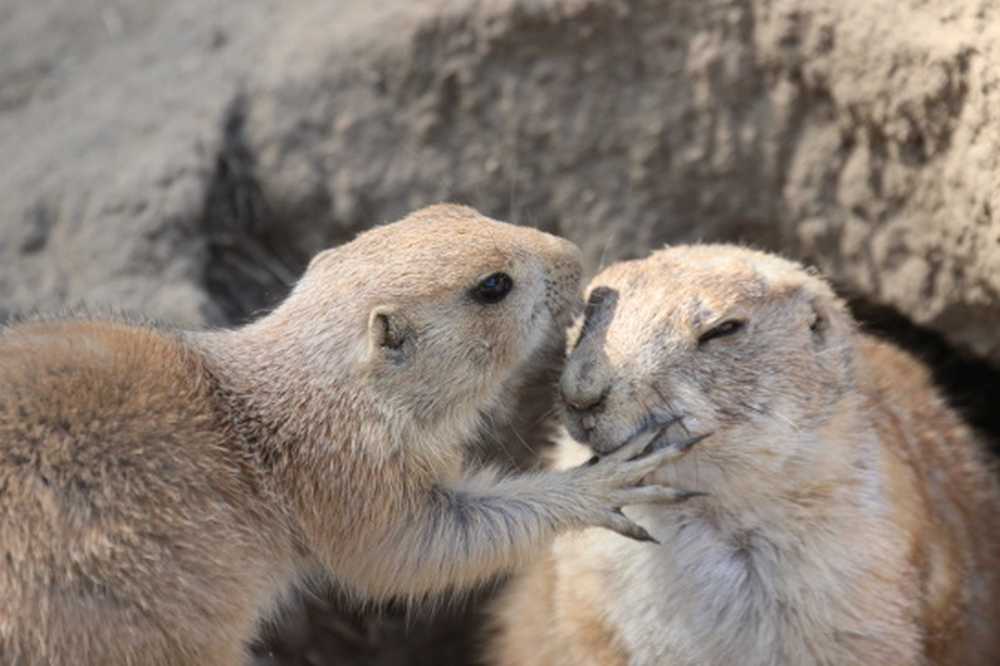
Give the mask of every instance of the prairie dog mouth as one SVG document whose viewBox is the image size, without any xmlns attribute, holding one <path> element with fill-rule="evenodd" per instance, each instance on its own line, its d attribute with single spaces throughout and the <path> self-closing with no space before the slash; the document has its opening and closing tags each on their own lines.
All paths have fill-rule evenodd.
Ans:
<svg viewBox="0 0 1000 666">
<path fill-rule="evenodd" d="M 675 450 L 679 455 L 684 453 L 713 433 L 702 433 L 692 435 L 684 423 L 684 416 L 676 415 L 659 416 L 649 415 L 641 423 L 615 450 L 620 449 L 636 438 L 652 430 L 658 431 L 653 438 L 640 453 L 632 459 L 643 457 L 652 453 L 668 449 Z"/>
<path fill-rule="evenodd" d="M 696 435 L 686 435 L 679 437 L 673 437 L 668 435 L 668 429 L 664 429 L 637 457 L 642 457 L 661 450 L 672 449 L 680 453 L 685 453 L 694 446 L 711 435 L 713 433 L 704 433 Z"/>
</svg>

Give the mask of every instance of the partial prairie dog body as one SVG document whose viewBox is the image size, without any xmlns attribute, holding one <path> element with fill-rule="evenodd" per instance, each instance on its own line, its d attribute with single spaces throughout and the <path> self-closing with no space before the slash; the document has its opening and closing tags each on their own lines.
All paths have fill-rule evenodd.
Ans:
<svg viewBox="0 0 1000 666">
<path fill-rule="evenodd" d="M 626 462 L 645 442 L 636 437 L 620 449 L 614 462 L 574 470 L 500 478 L 495 473 L 463 471 L 464 443 L 472 437 L 481 415 L 502 405 L 523 364 L 566 323 L 579 294 L 580 254 L 572 244 L 544 233 L 488 220 L 467 208 L 445 205 L 428 208 L 316 257 L 292 293 L 273 313 L 240 329 L 199 333 L 176 332 L 120 322 L 81 320 L 24 322 L 0 332 L 0 661 L 11 666 L 169 666 L 242 664 L 255 627 L 292 584 L 320 570 L 363 597 L 418 596 L 486 579 L 538 551 L 557 532 L 596 524 L 642 536 L 615 507 L 634 501 L 670 500 L 670 488 L 635 485 L 658 464 L 656 455 Z"/>
<path fill-rule="evenodd" d="M 558 538 L 548 555 L 518 578 L 498 608 L 499 631 L 490 653 L 493 664 L 505 666 L 744 666 L 805 665 L 984 666 L 1000 663 L 1000 493 L 975 436 L 934 390 L 928 371 L 912 358 L 857 331 L 848 313 L 824 282 L 791 262 L 747 249 L 711 245 L 667 248 L 648 258 L 610 266 L 590 283 L 587 310 L 560 383 L 570 432 L 599 452 L 629 431 L 659 430 L 661 442 L 709 434 L 675 463 L 656 471 L 656 480 L 709 494 L 676 506 L 626 509 L 663 545 L 643 548 L 610 534 L 590 530 Z M 559 447 L 557 468 L 569 466 L 592 453 L 566 437 Z"/>
</svg>

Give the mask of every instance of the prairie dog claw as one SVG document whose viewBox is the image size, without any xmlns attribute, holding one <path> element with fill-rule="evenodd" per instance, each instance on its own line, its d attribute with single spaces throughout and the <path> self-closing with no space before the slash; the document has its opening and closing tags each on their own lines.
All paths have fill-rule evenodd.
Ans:
<svg viewBox="0 0 1000 666">
<path fill-rule="evenodd" d="M 603 457 L 594 456 L 581 466 L 567 471 L 575 476 L 574 481 L 578 489 L 592 493 L 599 513 L 585 521 L 591 525 L 602 526 L 635 541 L 659 543 L 647 530 L 624 515 L 620 509 L 625 506 L 655 503 L 662 504 L 681 503 L 707 494 L 699 491 L 676 488 L 659 484 L 645 484 L 642 480 L 661 466 L 682 456 L 710 434 L 698 435 L 674 442 L 660 442 L 666 427 L 656 430 L 649 430 L 638 434 L 613 452 Z"/>
</svg>

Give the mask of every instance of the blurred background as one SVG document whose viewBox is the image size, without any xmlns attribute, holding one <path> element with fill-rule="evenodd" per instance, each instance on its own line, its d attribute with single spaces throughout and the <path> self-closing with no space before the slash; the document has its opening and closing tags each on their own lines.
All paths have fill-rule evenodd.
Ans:
<svg viewBox="0 0 1000 666">
<path fill-rule="evenodd" d="M 868 328 L 910 347 L 929 361 L 949 398 L 992 438 L 1000 432 L 996 402 L 1000 348 L 1000 2 L 992 0 L 581 0 L 0 0 L 0 321 L 17 313 L 81 305 L 138 311 L 181 326 L 238 325 L 280 301 L 314 252 L 431 202 L 446 200 L 473 205 L 491 216 L 559 233 L 583 246 L 589 270 L 669 242 L 728 239 L 770 249 L 815 264 L 832 278 Z M 347 608 L 333 591 L 317 590 L 262 636 L 256 649 L 260 664 L 470 664 L 481 636 L 482 608 L 499 583 L 437 612 Z M 545 400 L 530 399 L 521 420 L 500 436 L 537 444 Z"/>
</svg>

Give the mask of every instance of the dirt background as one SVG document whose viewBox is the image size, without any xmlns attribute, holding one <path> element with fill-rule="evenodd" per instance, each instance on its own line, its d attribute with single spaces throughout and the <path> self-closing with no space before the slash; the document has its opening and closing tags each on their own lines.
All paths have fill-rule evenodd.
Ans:
<svg viewBox="0 0 1000 666">
<path fill-rule="evenodd" d="M 1000 2 L 989 0 L 447 0 L 292 0 L 0 0 L 0 321 L 15 313 L 79 305 L 135 310 L 186 326 L 238 324 L 282 298 L 313 252 L 427 203 L 446 199 L 471 204 L 491 215 L 561 233 L 583 246 L 590 268 L 672 241 L 735 240 L 782 251 L 827 270 L 872 325 L 924 350 L 953 396 L 980 425 L 1000 433 L 990 403 L 1000 351 Z M 465 664 L 474 650 L 482 592 L 434 616 L 382 608 L 375 619 L 345 611 L 334 595 L 321 590 L 261 640 L 261 664 Z M 523 420 L 512 429 L 535 443 L 546 400 L 527 395 Z"/>
</svg>

